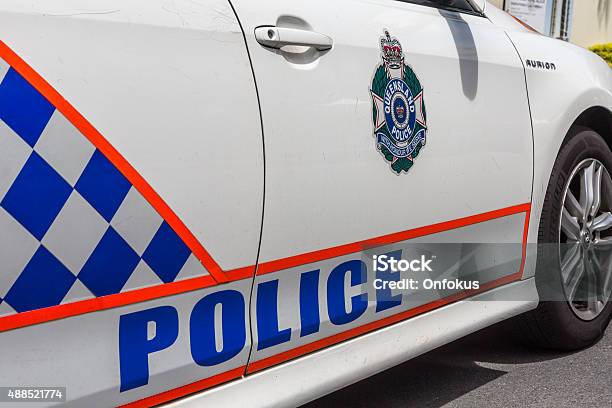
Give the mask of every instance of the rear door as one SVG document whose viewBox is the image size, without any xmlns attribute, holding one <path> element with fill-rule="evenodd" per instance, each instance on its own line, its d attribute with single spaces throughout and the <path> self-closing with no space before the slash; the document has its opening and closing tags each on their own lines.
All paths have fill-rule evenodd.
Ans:
<svg viewBox="0 0 612 408">
<path fill-rule="evenodd" d="M 263 151 L 256 91 L 242 32 L 227 0 L 213 0 L 204 2 L 149 0 L 18 1 L 4 0 L 0 5 L 0 384 L 4 387 L 63 387 L 68 407 L 110 407 L 138 401 L 137 406 L 151 406 L 243 375 L 251 344 L 248 326 L 248 305 L 260 235 L 263 193 Z"/>
<path fill-rule="evenodd" d="M 523 69 L 519 57 L 503 31 L 472 10 L 467 2 L 372 0 L 308 1 L 232 0 L 245 32 L 261 100 L 266 155 L 266 181 L 264 227 L 252 308 L 254 347 L 248 371 L 252 372 L 406 318 L 474 292 L 458 290 L 432 290 L 409 297 L 405 292 L 386 289 L 372 290 L 373 278 L 400 280 L 400 274 L 372 273 L 372 255 L 386 254 L 409 259 L 432 255 L 432 247 L 407 247 L 416 240 L 457 245 L 441 249 L 436 274 L 455 278 L 454 266 L 463 263 L 482 285 L 481 290 L 520 278 L 524 229 L 529 209 L 532 171 L 532 138 Z M 478 252 L 467 244 L 510 244 L 503 249 Z"/>
</svg>

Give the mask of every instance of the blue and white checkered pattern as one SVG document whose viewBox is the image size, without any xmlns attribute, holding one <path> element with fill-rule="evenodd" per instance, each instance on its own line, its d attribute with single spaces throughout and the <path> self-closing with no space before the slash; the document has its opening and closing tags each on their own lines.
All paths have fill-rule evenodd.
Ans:
<svg viewBox="0 0 612 408">
<path fill-rule="evenodd" d="M 17 72 L 0 58 L 0 316 L 68 303 L 208 274 L 185 244 L 159 214 L 105 156 L 87 139 L 50 103 Z"/>
</svg>

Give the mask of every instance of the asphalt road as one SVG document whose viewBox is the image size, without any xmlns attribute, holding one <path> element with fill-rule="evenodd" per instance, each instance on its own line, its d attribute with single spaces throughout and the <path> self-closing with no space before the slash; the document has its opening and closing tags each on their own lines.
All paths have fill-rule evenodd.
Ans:
<svg viewBox="0 0 612 408">
<path fill-rule="evenodd" d="M 483 330 L 348 387 L 308 404 L 303 408 L 348 408 L 359 407 L 394 408 L 415 407 L 419 408 L 460 407 L 524 408 L 563 407 L 582 408 L 612 407 L 612 327 L 608 328 L 606 335 L 595 346 L 579 352 L 563 354 L 532 350 L 523 346 L 511 337 L 508 324 L 501 324 Z"/>
</svg>

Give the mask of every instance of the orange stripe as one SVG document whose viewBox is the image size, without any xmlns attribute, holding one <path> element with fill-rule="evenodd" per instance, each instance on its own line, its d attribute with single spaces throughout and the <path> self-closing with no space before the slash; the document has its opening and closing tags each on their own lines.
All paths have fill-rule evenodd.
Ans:
<svg viewBox="0 0 612 408">
<path fill-rule="evenodd" d="M 506 13 L 511 16 L 517 22 L 528 30 L 534 33 L 542 35 L 541 34 L 538 30 L 537 30 L 517 17 L 512 14 L 508 12 Z"/>
<path fill-rule="evenodd" d="M 208 275 L 195 278 L 119 293 L 76 302 L 23 312 L 8 316 L 0 317 L 0 332 L 27 326 L 43 322 L 65 318 L 95 311 L 103 310 L 145 301 L 161 297 L 173 295 L 189 291 L 215 286 L 216 283 L 212 277 Z"/>
<path fill-rule="evenodd" d="M 200 243 L 179 218 L 145 180 L 97 130 L 67 101 L 46 81 L 4 43 L 0 39 L 0 56 L 7 62 L 75 126 L 93 145 L 103 153 L 158 212 L 202 263 L 218 283 L 227 282 L 224 272 Z"/>
<path fill-rule="evenodd" d="M 0 332 L 32 325 L 40 323 L 79 315 L 96 311 L 104 310 L 173 295 L 210 287 L 217 285 L 213 277 L 207 275 L 135 290 L 65 304 L 18 313 L 0 318 Z M 253 277 L 254 267 L 248 267 L 227 271 L 228 281 L 236 281 Z"/>
<path fill-rule="evenodd" d="M 262 275 L 302 265 L 349 254 L 362 251 L 366 249 L 390 244 L 415 238 L 459 228 L 511 215 L 522 213 L 529 211 L 531 204 L 526 203 L 484 213 L 400 232 L 386 235 L 366 240 L 316 251 L 304 254 L 262 263 L 258 266 L 257 275 Z"/>
<path fill-rule="evenodd" d="M 230 282 L 245 279 L 253 278 L 255 271 L 255 265 L 234 269 L 235 270 L 224 271 L 229 283 Z"/>
<path fill-rule="evenodd" d="M 244 373 L 245 366 L 237 368 L 193 383 L 177 388 L 158 394 L 120 406 L 123 408 L 134 408 L 151 407 L 180 398 L 231 380 L 241 377 Z"/>
<path fill-rule="evenodd" d="M 522 252 L 522 258 L 520 268 L 517 274 L 521 280 L 524 274 L 524 270 L 526 259 L 527 244 L 530 222 L 531 208 L 531 204 L 527 209 L 525 217 L 526 217 L 523 232 L 522 243 L 523 241 Z"/>
</svg>

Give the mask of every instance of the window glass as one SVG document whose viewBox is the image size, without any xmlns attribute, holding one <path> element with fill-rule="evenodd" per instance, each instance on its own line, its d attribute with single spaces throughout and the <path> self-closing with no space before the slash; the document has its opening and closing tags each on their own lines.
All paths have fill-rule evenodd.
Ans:
<svg viewBox="0 0 612 408">
<path fill-rule="evenodd" d="M 475 11 L 468 0 L 398 0 L 400 1 L 418 4 L 431 7 L 439 8 L 447 10 L 462 12 L 474 13 Z"/>
</svg>

